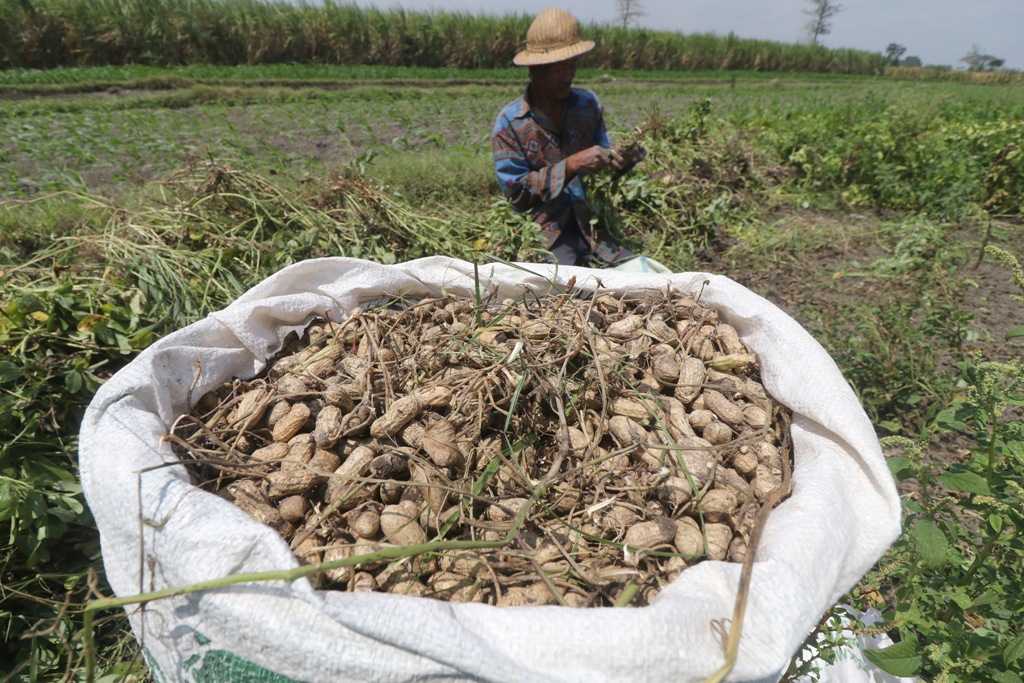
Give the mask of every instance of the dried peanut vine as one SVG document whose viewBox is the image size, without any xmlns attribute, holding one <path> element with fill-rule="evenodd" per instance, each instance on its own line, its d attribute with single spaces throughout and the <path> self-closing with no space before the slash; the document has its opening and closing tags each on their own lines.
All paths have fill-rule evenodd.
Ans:
<svg viewBox="0 0 1024 683">
<path fill-rule="evenodd" d="M 318 321 L 289 343 L 258 378 L 230 383 L 202 398 L 193 414 L 180 418 L 169 438 L 202 487 L 224 496 L 286 538 L 301 563 L 313 565 L 399 547 L 449 540 L 495 542 L 506 537 L 521 506 L 536 499 L 512 545 L 430 553 L 331 569 L 314 581 L 326 588 L 379 591 L 500 605 L 558 604 L 583 607 L 622 604 L 622 592 L 630 585 L 631 604 L 645 604 L 685 567 L 702 558 L 743 561 L 761 502 L 782 485 L 787 452 L 781 450 L 788 417 L 757 382 L 757 360 L 741 343 L 734 329 L 692 298 L 665 291 L 622 296 L 603 291 L 588 297 L 572 292 L 487 302 L 453 298 L 393 302 L 354 314 L 341 323 Z M 547 481 L 543 497 L 536 497 L 537 482 Z"/>
<path fill-rule="evenodd" d="M 790 413 L 769 397 L 759 381 L 757 358 L 741 344 L 736 330 L 692 297 L 668 290 L 627 294 L 570 292 L 512 300 L 441 298 L 411 302 L 399 300 L 353 313 L 341 323 L 319 320 L 291 339 L 256 379 L 234 381 L 202 397 L 191 414 L 181 416 L 166 437 L 201 487 L 226 498 L 285 537 L 302 566 L 289 570 L 240 575 L 135 596 L 94 600 L 86 612 L 87 670 L 94 611 L 252 581 L 309 579 L 321 587 L 355 591 L 376 591 L 506 606 L 553 604 L 578 607 L 644 605 L 688 566 L 705 558 L 744 563 L 730 631 L 722 636 L 726 662 L 711 680 L 723 679 L 735 661 L 756 543 L 768 514 L 791 490 Z"/>
</svg>

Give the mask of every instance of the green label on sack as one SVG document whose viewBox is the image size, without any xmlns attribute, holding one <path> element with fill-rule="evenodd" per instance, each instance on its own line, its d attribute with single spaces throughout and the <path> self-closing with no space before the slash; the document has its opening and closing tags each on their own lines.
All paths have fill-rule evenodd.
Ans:
<svg viewBox="0 0 1024 683">
<path fill-rule="evenodd" d="M 203 654 L 200 667 L 192 673 L 192 680 L 198 683 L 297 683 L 292 679 L 268 670 L 231 652 L 224 650 L 211 650 Z"/>
<path fill-rule="evenodd" d="M 230 651 L 218 649 L 210 649 L 197 652 L 188 657 L 183 664 L 183 679 L 199 683 L 299 683 L 289 677 L 273 672 Z M 149 651 L 144 651 L 145 658 L 155 681 L 162 683 L 166 678 Z M 194 635 L 196 642 L 202 649 L 211 644 L 211 640 L 197 631 Z"/>
</svg>

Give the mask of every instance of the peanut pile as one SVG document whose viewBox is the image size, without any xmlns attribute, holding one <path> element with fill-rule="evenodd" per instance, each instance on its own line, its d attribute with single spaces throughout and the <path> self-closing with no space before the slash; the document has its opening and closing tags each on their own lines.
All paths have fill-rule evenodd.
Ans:
<svg viewBox="0 0 1024 683">
<path fill-rule="evenodd" d="M 323 588 L 376 591 L 506 606 L 553 604 L 581 607 L 647 603 L 686 567 L 704 559 L 743 562 L 761 506 L 777 503 L 788 489 L 791 463 L 788 413 L 768 396 L 759 381 L 757 358 L 741 344 L 736 330 L 692 297 L 670 291 L 623 295 L 570 289 L 562 293 L 499 301 L 452 298 L 393 302 L 354 313 L 341 323 L 316 320 L 300 338 L 294 335 L 257 378 L 232 382 L 200 399 L 191 415 L 179 417 L 169 437 L 198 484 L 230 500 L 255 519 L 276 529 L 302 563 L 318 564 L 401 546 L 409 554 L 330 569 L 313 579 Z"/>
</svg>

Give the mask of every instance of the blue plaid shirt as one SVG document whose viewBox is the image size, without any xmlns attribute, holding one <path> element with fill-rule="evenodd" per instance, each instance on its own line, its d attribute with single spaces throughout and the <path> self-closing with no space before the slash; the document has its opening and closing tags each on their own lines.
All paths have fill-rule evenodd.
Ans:
<svg viewBox="0 0 1024 683">
<path fill-rule="evenodd" d="M 492 150 L 497 180 L 502 191 L 518 212 L 528 211 L 541 228 L 549 249 L 566 227 L 575 223 L 593 250 L 597 246 L 598 238 L 590 224 L 591 213 L 586 200 L 586 191 L 580 176 L 565 182 L 565 158 L 594 145 L 610 148 L 611 144 L 605 126 L 602 108 L 596 96 L 590 91 L 573 88 L 567 101 L 560 131 L 544 113 L 530 107 L 527 93 L 506 105 L 497 117 L 492 134 Z"/>
</svg>

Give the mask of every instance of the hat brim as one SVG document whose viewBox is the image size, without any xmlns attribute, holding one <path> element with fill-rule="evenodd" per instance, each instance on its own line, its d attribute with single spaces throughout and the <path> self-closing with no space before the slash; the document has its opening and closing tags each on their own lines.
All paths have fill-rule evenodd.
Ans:
<svg viewBox="0 0 1024 683">
<path fill-rule="evenodd" d="M 518 66 L 534 66 L 555 63 L 574 58 L 591 51 L 595 46 L 594 41 L 583 40 L 563 48 L 541 52 L 537 51 L 523 50 L 515 55 L 513 63 Z"/>
</svg>

